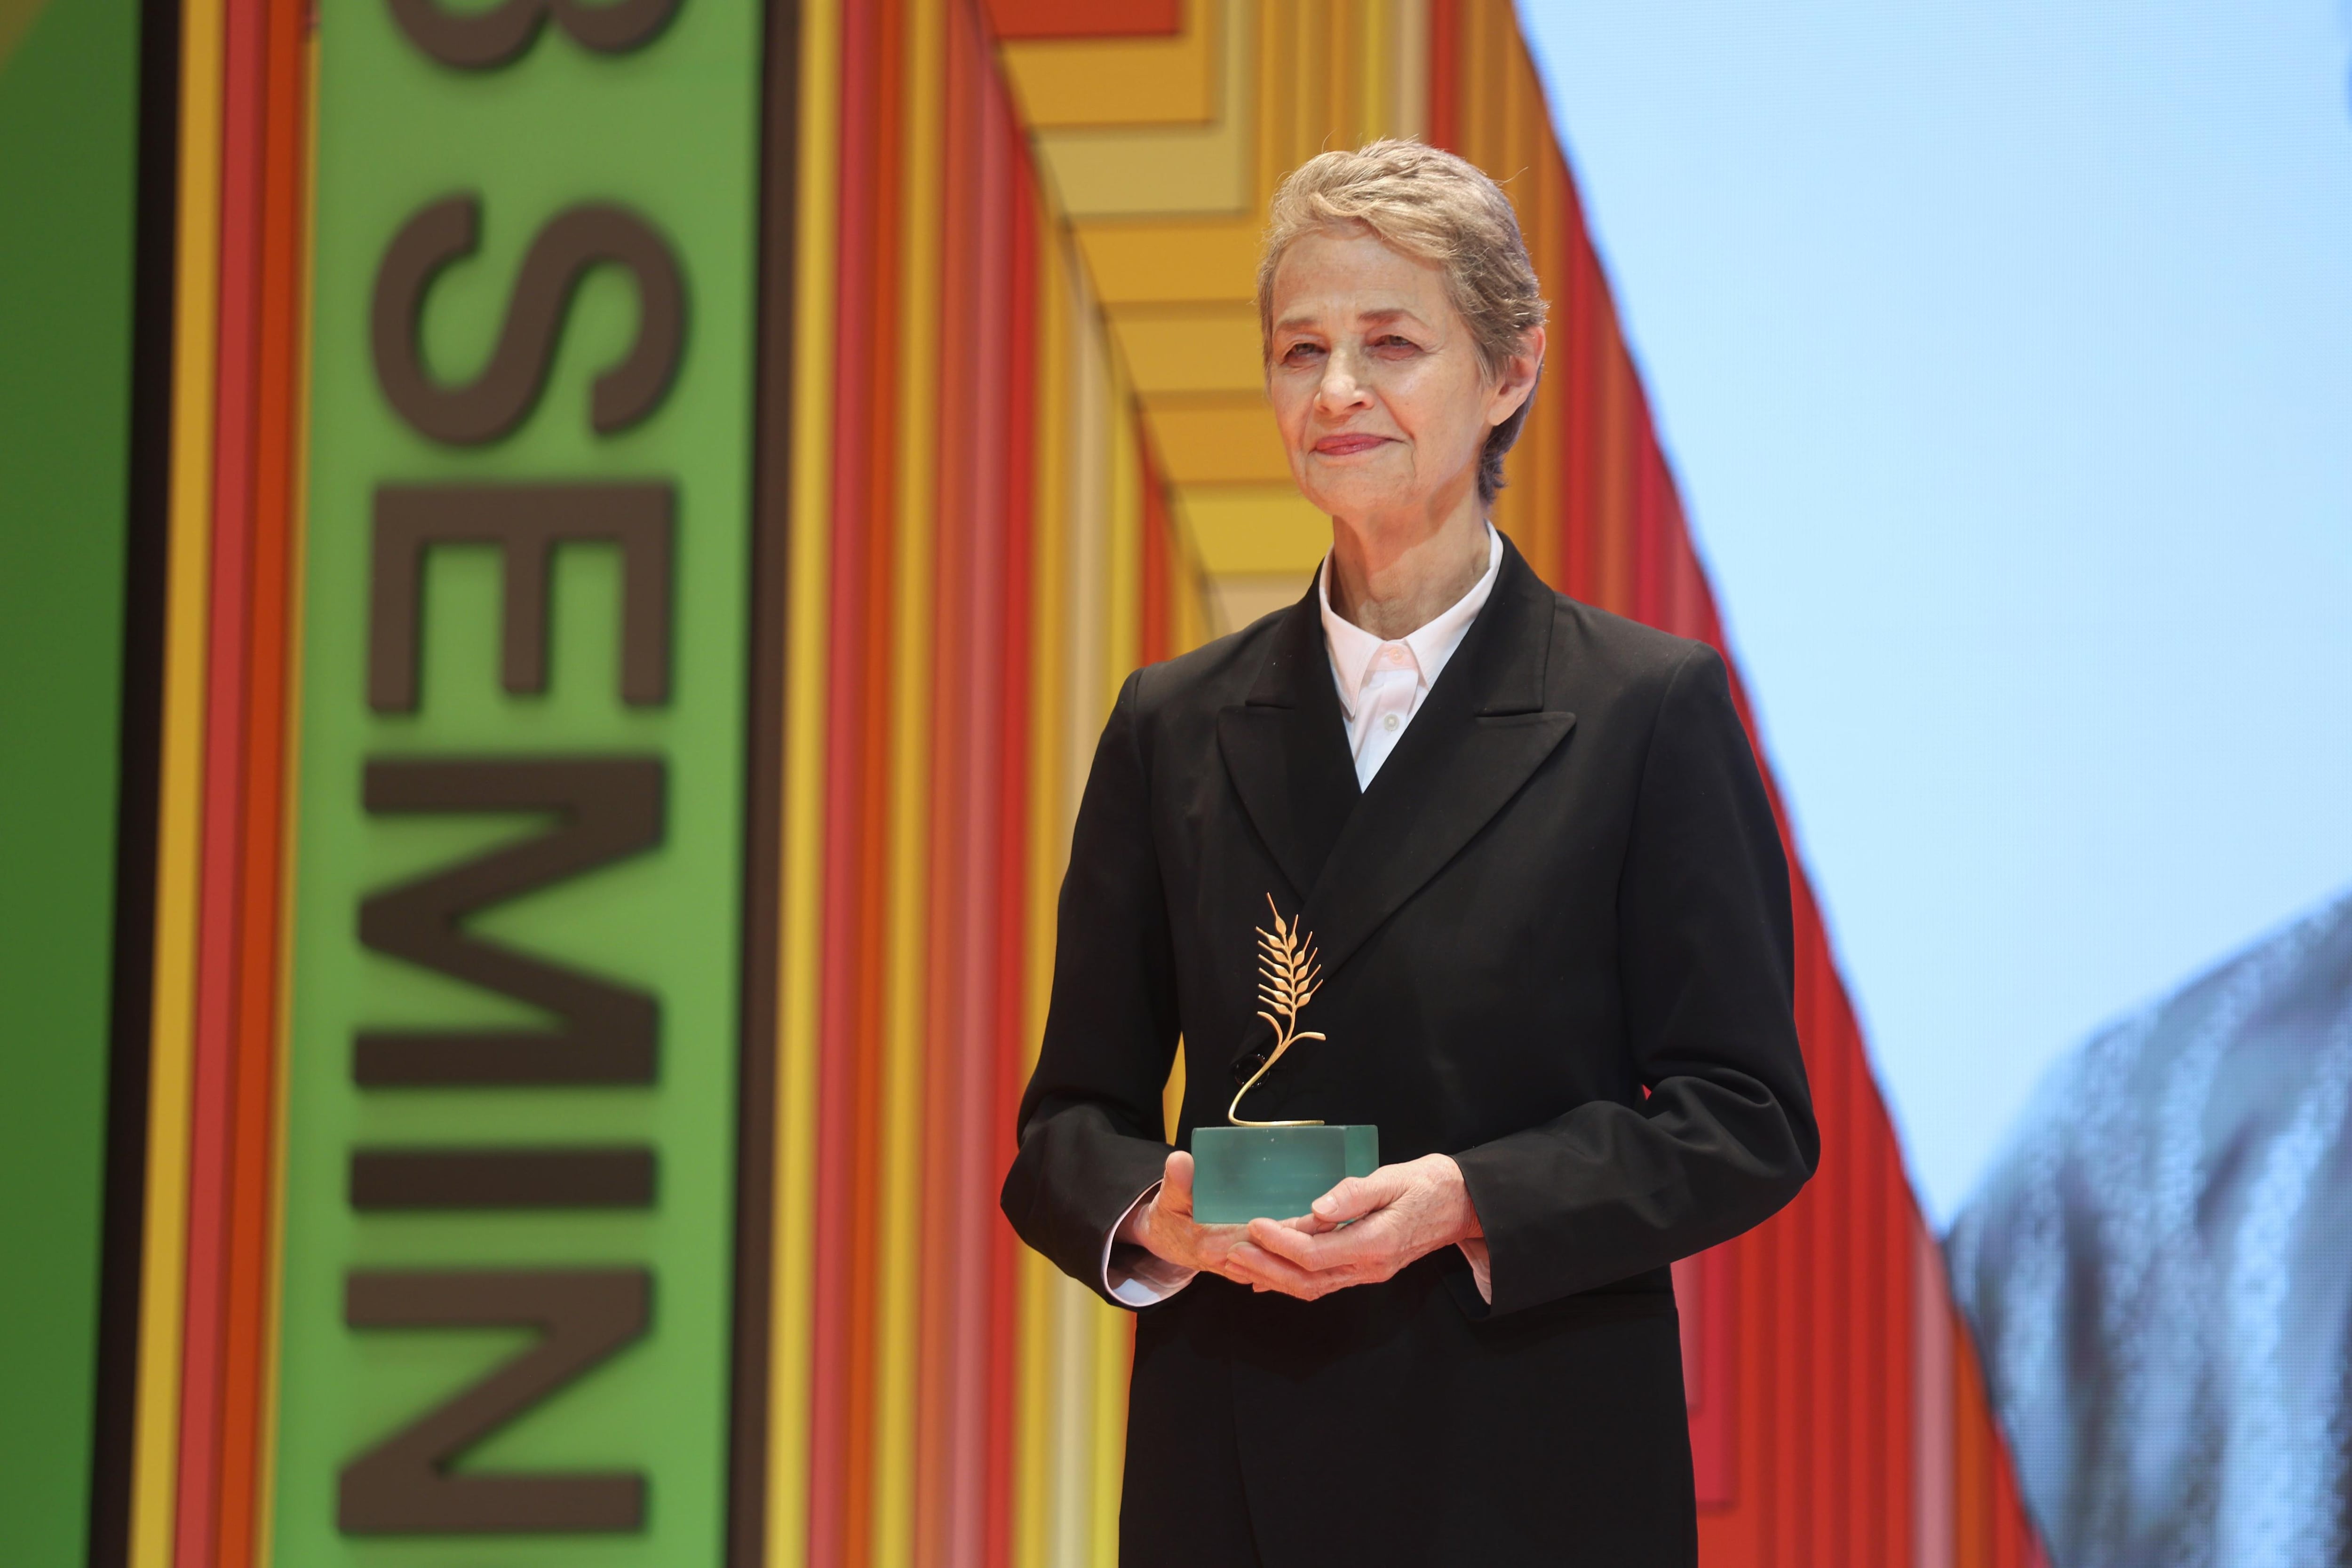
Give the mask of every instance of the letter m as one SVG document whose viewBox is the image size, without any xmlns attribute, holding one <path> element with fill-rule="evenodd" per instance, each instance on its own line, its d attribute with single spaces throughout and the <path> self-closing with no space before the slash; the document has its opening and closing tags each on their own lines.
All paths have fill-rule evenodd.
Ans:
<svg viewBox="0 0 2352 1568">
<path fill-rule="evenodd" d="M 659 843 L 663 823 L 665 765 L 653 757 L 558 758 L 375 758 L 365 765 L 364 806 L 370 814 L 528 812 L 555 817 L 550 831 L 501 844 L 474 858 L 367 897 L 360 906 L 359 935 L 365 946 L 542 1009 L 561 1021 L 558 1029 L 364 1030 L 355 1039 L 354 1076 L 362 1086 L 650 1083 L 655 1078 L 659 1009 L 652 994 L 475 935 L 460 923 L 472 913 L 615 862 Z"/>
</svg>

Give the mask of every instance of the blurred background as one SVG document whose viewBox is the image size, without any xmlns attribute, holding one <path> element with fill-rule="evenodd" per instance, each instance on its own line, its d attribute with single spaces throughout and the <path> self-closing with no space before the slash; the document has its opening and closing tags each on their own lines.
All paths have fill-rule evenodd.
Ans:
<svg viewBox="0 0 2352 1568">
<path fill-rule="evenodd" d="M 1732 1565 L 2321 1564 L 2352 1547 L 2352 15 L 2338 5 L 1614 6 L 1465 0 L 625 0 L 597 9 L 367 0 L 0 0 L 0 1559 L 117 1565 L 1082 1564 L 1110 1560 L 1131 1320 L 1016 1248 L 993 1205 L 1050 967 L 1051 910 L 1086 759 L 1119 679 L 1295 599 L 1329 536 L 1292 490 L 1262 402 L 1251 277 L 1266 193 L 1315 151 L 1394 133 L 1453 147 L 1505 183 L 1552 300 L 1550 361 L 1496 518 L 1556 587 L 1727 652 L 1797 871 L 1799 1022 L 1825 1127 L 1822 1173 L 1785 1214 L 1675 1270 L 1704 1561 Z"/>
<path fill-rule="evenodd" d="M 1526 5 L 1522 13 L 1748 676 L 1922 1202 L 1954 1236 L 1953 1260 L 2038 1519 L 2063 1563 L 2315 1563 L 2342 1559 L 2352 1476 L 2345 1336 L 2352 1284 L 2345 1092 L 2352 996 L 2352 10 L 2320 5 L 1976 6 Z"/>
<path fill-rule="evenodd" d="M 1522 6 L 1526 25 L 1749 681 L 1924 1198 L 1948 1224 L 2052 1061 L 2081 1038 L 2352 883 L 2352 11 L 2316 0 L 2280 5 L 1794 5 Z"/>
</svg>

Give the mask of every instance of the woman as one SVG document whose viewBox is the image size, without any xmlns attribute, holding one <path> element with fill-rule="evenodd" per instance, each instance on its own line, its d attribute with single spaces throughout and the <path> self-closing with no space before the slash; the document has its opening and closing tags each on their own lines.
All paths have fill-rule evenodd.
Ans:
<svg viewBox="0 0 2352 1568">
<path fill-rule="evenodd" d="M 1541 370 L 1543 301 L 1507 199 L 1463 160 L 1413 143 L 1384 141 L 1307 162 L 1276 194 L 1258 288 L 1269 395 L 1297 484 L 1334 524 L 1331 553 L 1293 608 L 1127 681 L 1101 740 L 1075 830 L 1048 1020 L 1003 1204 L 1022 1239 L 1113 1301 L 1138 1309 L 1120 1552 L 1127 1564 L 1691 1563 L 1696 1532 L 1670 1262 L 1750 1228 L 1790 1198 L 1819 1155 L 1791 1010 L 1792 933 L 1786 867 L 1765 793 L 1715 653 L 1568 600 L 1542 585 L 1486 516 Z M 1223 1124 L 1234 1087 L 1263 1065 L 1273 1039 L 1256 997 L 1257 937 L 1270 904 L 1318 944 L 1325 976 L 1300 1021 L 1325 1037 L 1288 1053 L 1250 1091 L 1249 1116 L 1377 1124 L 1384 1166 L 1336 1186 L 1303 1216 L 1205 1226 L 1192 1219 L 1191 1130 Z M 1176 1152 L 1162 1139 L 1160 1094 L 1181 1034 L 1189 1067 Z"/>
</svg>

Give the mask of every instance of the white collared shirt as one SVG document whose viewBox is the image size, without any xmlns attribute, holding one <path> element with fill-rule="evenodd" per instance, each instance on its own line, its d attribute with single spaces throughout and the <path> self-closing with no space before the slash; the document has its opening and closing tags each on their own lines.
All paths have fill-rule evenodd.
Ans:
<svg viewBox="0 0 2352 1568">
<path fill-rule="evenodd" d="M 1383 641 L 1337 614 L 1328 596 L 1329 559 L 1318 572 L 1318 596 L 1328 651 L 1360 789 L 1367 789 L 1462 642 L 1494 589 L 1502 558 L 1501 537 L 1488 524 L 1489 558 L 1486 572 L 1454 604 L 1405 637 Z"/>
<path fill-rule="evenodd" d="M 1360 790 L 1368 787 L 1400 739 L 1489 597 L 1498 576 L 1503 554 L 1501 537 L 1488 523 L 1489 559 L 1486 573 L 1451 607 L 1405 637 L 1385 641 L 1343 619 L 1332 608 L 1328 591 L 1328 557 L 1318 572 L 1318 597 L 1327 648 Z M 1195 1273 L 1135 1248 L 1124 1267 L 1111 1261 L 1116 1226 L 1105 1242 L 1102 1276 L 1107 1292 L 1122 1303 L 1139 1308 L 1163 1301 L 1190 1283 Z M 1472 1260 L 1482 1297 L 1487 1294 L 1485 1241 L 1463 1244 Z M 1130 1206 L 1129 1213 L 1157 1195 L 1156 1183 Z"/>
</svg>

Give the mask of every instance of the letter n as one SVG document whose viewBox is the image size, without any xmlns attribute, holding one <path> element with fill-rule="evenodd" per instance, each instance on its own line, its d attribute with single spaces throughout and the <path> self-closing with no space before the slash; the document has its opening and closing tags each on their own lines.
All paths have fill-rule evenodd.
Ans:
<svg viewBox="0 0 2352 1568">
<path fill-rule="evenodd" d="M 528 1326 L 544 1331 L 539 1342 L 352 1461 L 341 1473 L 338 1525 L 347 1534 L 557 1533 L 632 1531 L 644 1527 L 645 1479 L 638 1473 L 453 1473 L 452 1465 L 465 1451 L 575 1381 L 645 1333 L 649 1319 L 651 1276 L 641 1268 L 573 1270 L 449 1271 L 354 1271 L 346 1281 L 345 1322 L 356 1329 Z"/>
</svg>

